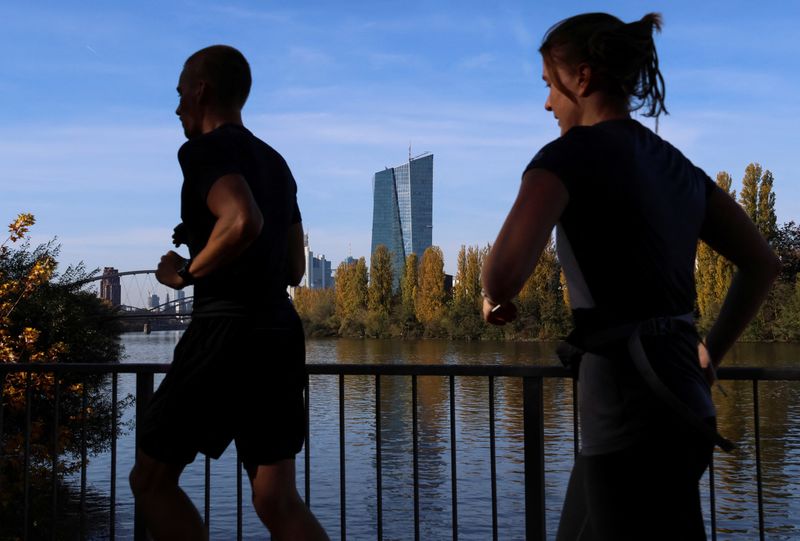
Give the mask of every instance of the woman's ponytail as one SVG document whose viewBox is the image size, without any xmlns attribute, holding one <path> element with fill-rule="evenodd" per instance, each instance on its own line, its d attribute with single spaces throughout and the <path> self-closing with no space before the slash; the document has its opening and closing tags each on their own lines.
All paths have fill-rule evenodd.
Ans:
<svg viewBox="0 0 800 541">
<path fill-rule="evenodd" d="M 630 110 L 645 109 L 644 116 L 655 117 L 667 112 L 665 105 L 665 83 L 659 68 L 658 57 L 652 33 L 661 31 L 662 19 L 659 13 L 649 13 L 638 21 L 627 24 L 613 16 L 603 13 L 590 13 L 569 18 L 557 24 L 546 33 L 540 52 L 548 59 L 573 65 L 586 61 L 591 66 L 610 94 L 620 95 L 628 100 Z"/>
</svg>

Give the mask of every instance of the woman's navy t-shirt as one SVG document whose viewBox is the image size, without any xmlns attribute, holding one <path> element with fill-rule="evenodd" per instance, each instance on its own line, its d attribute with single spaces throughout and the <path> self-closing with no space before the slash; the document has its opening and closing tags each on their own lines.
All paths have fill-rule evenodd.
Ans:
<svg viewBox="0 0 800 541">
<path fill-rule="evenodd" d="M 557 251 L 567 280 L 570 302 L 576 326 L 582 325 L 585 316 L 623 323 L 658 317 L 693 314 L 696 294 L 694 276 L 697 243 L 705 217 L 708 196 L 716 187 L 712 180 L 671 145 L 634 119 L 620 119 L 571 128 L 566 134 L 545 146 L 525 169 L 541 168 L 556 174 L 569 192 L 569 201 L 557 226 Z M 582 450 L 584 454 L 605 453 L 623 448 L 654 429 L 650 422 L 653 406 L 646 388 L 627 359 L 611 359 L 588 353 L 580 367 Z M 645 344 L 651 363 L 667 385 L 701 417 L 714 416 L 709 390 L 698 364 L 695 337 L 678 333 L 672 341 Z"/>
</svg>

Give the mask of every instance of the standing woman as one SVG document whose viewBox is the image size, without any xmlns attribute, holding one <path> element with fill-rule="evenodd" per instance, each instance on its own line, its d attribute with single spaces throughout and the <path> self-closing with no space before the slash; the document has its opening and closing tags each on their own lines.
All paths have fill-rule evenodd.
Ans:
<svg viewBox="0 0 800 541">
<path fill-rule="evenodd" d="M 589 13 L 563 20 L 548 31 L 541 47 L 544 80 L 550 92 L 544 106 L 557 119 L 562 135 L 539 151 L 525 170 L 519 192 L 483 267 L 484 319 L 497 325 L 513 320 L 517 312 L 511 300 L 523 286 L 556 226 L 558 256 L 566 276 L 575 329 L 560 352 L 578 371 L 581 450 L 570 479 L 557 539 L 668 539 L 681 540 L 706 539 L 697 484 L 710 460 L 714 444 L 727 443 L 715 433 L 715 413 L 710 391 L 715 369 L 759 307 L 778 272 L 778 259 L 740 206 L 673 146 L 629 116 L 636 109 L 653 118 L 665 112 L 663 81 L 652 35 L 661 28 L 660 14 L 650 14 L 628 25 L 606 13 Z M 737 271 L 718 318 L 702 344 L 691 321 L 695 303 L 694 265 L 698 238 L 736 264 Z"/>
</svg>

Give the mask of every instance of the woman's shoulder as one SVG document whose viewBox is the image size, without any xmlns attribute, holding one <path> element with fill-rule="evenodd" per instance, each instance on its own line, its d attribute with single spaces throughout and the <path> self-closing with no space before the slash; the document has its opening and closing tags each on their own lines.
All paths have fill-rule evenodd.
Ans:
<svg viewBox="0 0 800 541">
<path fill-rule="evenodd" d="M 580 167 L 594 167 L 595 158 L 602 157 L 605 145 L 602 134 L 592 126 L 577 126 L 572 128 L 566 133 L 543 146 L 535 155 L 526 167 L 525 172 L 531 169 L 538 168 L 549 170 L 564 180 L 564 176 L 573 176 Z"/>
</svg>

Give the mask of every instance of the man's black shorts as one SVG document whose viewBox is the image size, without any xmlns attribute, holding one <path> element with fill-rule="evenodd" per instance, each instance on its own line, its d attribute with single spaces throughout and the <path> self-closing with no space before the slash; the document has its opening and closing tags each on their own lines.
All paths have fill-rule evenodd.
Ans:
<svg viewBox="0 0 800 541">
<path fill-rule="evenodd" d="M 163 381 L 153 396 L 139 425 L 139 439 L 136 444 L 148 455 L 162 462 L 173 464 L 189 464 L 199 451 L 212 458 L 218 458 L 234 438 L 241 459 L 246 467 L 272 463 L 295 456 L 302 448 L 305 430 L 305 417 L 303 393 L 305 379 L 304 356 L 304 336 L 299 318 L 279 326 L 237 317 L 206 317 L 193 319 L 175 349 L 173 361 Z"/>
</svg>

